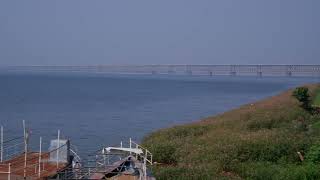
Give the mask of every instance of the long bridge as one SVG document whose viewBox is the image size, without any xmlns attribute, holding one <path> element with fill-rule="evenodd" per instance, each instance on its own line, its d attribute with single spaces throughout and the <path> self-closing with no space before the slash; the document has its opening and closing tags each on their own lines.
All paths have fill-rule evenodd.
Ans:
<svg viewBox="0 0 320 180">
<path fill-rule="evenodd" d="M 286 76 L 290 77 L 293 76 L 316 77 L 320 77 L 320 65 L 96 65 L 94 66 L 12 66 L 0 67 L 0 72 L 80 72 L 99 73 L 122 74 L 165 74 L 188 75 L 200 75 L 215 76 L 219 75 L 240 76 Z"/>
</svg>

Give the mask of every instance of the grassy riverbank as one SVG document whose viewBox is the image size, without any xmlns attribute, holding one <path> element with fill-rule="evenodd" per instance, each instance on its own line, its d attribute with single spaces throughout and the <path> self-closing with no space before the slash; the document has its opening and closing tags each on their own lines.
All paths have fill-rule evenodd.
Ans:
<svg viewBox="0 0 320 180">
<path fill-rule="evenodd" d="M 160 130 L 151 134 L 144 139 L 143 143 L 154 155 L 154 161 L 159 162 L 151 168 L 155 176 L 159 179 L 320 179 L 319 163 L 320 159 L 320 116 L 311 114 L 302 109 L 297 101 L 292 95 L 292 89 L 276 96 L 251 104 L 245 105 L 239 108 L 214 117 L 210 117 L 194 123 Z M 316 91 L 319 92 L 320 85 L 308 85 L 313 99 L 316 95 Z"/>
<path fill-rule="evenodd" d="M 320 108 L 320 87 L 316 92 L 313 102 L 313 106 Z"/>
</svg>

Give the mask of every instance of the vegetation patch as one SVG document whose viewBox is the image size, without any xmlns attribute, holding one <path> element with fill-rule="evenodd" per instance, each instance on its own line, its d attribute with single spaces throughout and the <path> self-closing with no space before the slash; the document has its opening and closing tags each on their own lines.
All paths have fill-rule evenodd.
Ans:
<svg viewBox="0 0 320 180">
<path fill-rule="evenodd" d="M 320 89 L 316 91 L 316 94 L 313 102 L 313 106 L 318 107 L 316 108 L 320 108 Z"/>
<path fill-rule="evenodd" d="M 157 163 L 151 167 L 153 174 L 159 179 L 320 179 L 320 171 L 318 171 L 320 160 L 320 115 L 315 113 L 309 109 L 311 102 L 315 102 L 314 98 L 320 88 L 320 85 L 310 85 L 303 88 L 288 91 L 276 96 L 249 105 L 245 105 L 239 108 L 214 117 L 210 117 L 198 122 L 174 127 L 157 131 L 144 138 L 143 143 L 154 154 L 154 159 Z"/>
<path fill-rule="evenodd" d="M 311 146 L 309 150 L 307 155 L 306 156 L 306 160 L 309 162 L 319 164 L 320 162 L 320 142 L 317 142 Z"/>
</svg>

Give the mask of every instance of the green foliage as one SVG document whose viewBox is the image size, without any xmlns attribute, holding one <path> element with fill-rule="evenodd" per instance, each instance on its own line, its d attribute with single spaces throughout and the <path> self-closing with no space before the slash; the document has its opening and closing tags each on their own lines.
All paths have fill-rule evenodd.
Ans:
<svg viewBox="0 0 320 180">
<path fill-rule="evenodd" d="M 215 171 L 211 171 L 205 168 L 191 167 L 168 166 L 167 166 L 157 166 L 159 167 L 155 167 L 152 169 L 154 173 L 158 180 L 166 180 L 170 179 L 179 180 L 193 180 L 198 179 L 205 180 L 220 179 L 224 179 L 222 178 L 214 178 L 215 175 L 212 173 Z"/>
<path fill-rule="evenodd" d="M 320 121 L 316 122 L 313 124 L 312 125 L 313 130 L 319 131 L 320 133 Z"/>
<path fill-rule="evenodd" d="M 317 164 L 309 163 L 299 165 L 295 164 L 288 164 L 286 163 L 282 164 L 278 164 L 267 162 L 247 162 L 245 163 L 239 164 L 237 167 L 237 171 L 241 172 L 241 177 L 247 177 L 244 179 L 253 180 L 316 180 L 320 179 L 320 171 L 318 170 L 318 166 Z"/>
<path fill-rule="evenodd" d="M 308 163 L 307 164 L 299 165 L 297 165 L 293 164 L 279 167 L 280 170 L 279 173 L 275 179 L 284 180 L 319 180 L 320 178 L 320 173 L 319 169 L 318 164 Z"/>
<path fill-rule="evenodd" d="M 313 145 L 311 147 L 306 156 L 306 160 L 309 162 L 314 163 L 320 163 L 320 142 L 318 142 Z"/>
<path fill-rule="evenodd" d="M 159 143 L 153 144 L 154 145 L 148 147 L 149 149 L 153 154 L 153 159 L 155 162 L 167 164 L 173 164 L 177 163 L 178 159 L 177 152 L 177 148 L 175 145 L 165 142 L 161 142 L 163 143 Z"/>
<path fill-rule="evenodd" d="M 320 89 L 318 89 L 316 93 L 315 97 L 313 101 L 313 105 L 318 108 L 320 108 Z"/>
<path fill-rule="evenodd" d="M 152 171 L 157 179 L 269 179 L 273 180 L 300 179 L 320 179 L 320 172 L 317 168 L 320 163 L 320 143 L 318 143 L 320 136 L 320 115 L 311 113 L 303 108 L 299 107 L 290 93 L 285 93 L 265 101 L 242 107 L 212 118 L 208 118 L 205 122 L 196 123 L 160 130 L 150 135 L 144 139 L 144 144 L 153 154 L 154 160 L 161 163 L 152 167 Z M 293 94 L 300 101 L 310 103 L 309 88 L 297 88 Z M 305 161 L 301 162 L 297 152 L 299 152 L 305 157 Z M 310 88 L 310 93 L 313 95 L 314 88 Z M 302 103 L 303 107 L 307 106 Z"/>
<path fill-rule="evenodd" d="M 158 168 L 154 168 L 153 170 L 154 174 L 157 178 L 159 180 L 176 179 L 183 179 L 180 177 L 184 177 L 183 174 L 187 173 L 187 169 L 186 168 L 171 166 L 165 166 Z"/>
<path fill-rule="evenodd" d="M 271 129 L 279 127 L 279 123 L 278 123 L 277 119 L 273 118 L 263 118 L 259 121 L 255 120 L 249 122 L 248 125 L 248 129 L 251 130 L 256 130 L 267 129 Z"/>
<path fill-rule="evenodd" d="M 193 125 L 195 126 L 180 126 L 175 128 L 168 132 L 171 139 L 172 138 L 180 138 L 191 137 L 195 137 L 200 136 L 207 132 L 209 129 L 209 127 L 207 126 L 197 126 Z"/>
<path fill-rule="evenodd" d="M 285 156 L 287 157 L 291 154 L 295 154 L 294 144 L 293 144 L 289 141 L 285 142 L 273 143 L 264 142 L 260 142 L 254 143 L 248 142 L 239 147 L 238 156 L 239 160 L 242 161 L 261 161 L 276 162 L 280 159 Z"/>
<path fill-rule="evenodd" d="M 299 87 L 294 90 L 292 95 L 300 102 L 302 103 L 302 107 L 307 110 L 310 110 L 310 100 L 309 89 L 306 87 Z"/>
<path fill-rule="evenodd" d="M 237 165 L 235 171 L 239 172 L 240 176 L 245 177 L 249 180 L 251 179 L 260 180 L 270 180 L 275 179 L 278 174 L 279 174 L 279 170 L 278 166 L 273 164 L 269 162 L 244 162 L 246 163 L 241 163 Z"/>
</svg>

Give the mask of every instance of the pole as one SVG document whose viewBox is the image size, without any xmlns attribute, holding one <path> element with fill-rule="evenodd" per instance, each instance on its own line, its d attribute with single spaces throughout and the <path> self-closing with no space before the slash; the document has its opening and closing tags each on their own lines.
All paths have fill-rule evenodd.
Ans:
<svg viewBox="0 0 320 180">
<path fill-rule="evenodd" d="M 9 163 L 8 168 L 8 180 L 12 179 L 11 178 L 11 163 Z"/>
<path fill-rule="evenodd" d="M 147 174 L 146 170 L 147 156 L 147 148 L 145 151 L 144 164 L 144 180 L 146 180 Z"/>
<path fill-rule="evenodd" d="M 136 149 L 138 149 L 138 144 L 136 144 Z M 136 154 L 136 159 L 138 159 L 138 154 Z"/>
<path fill-rule="evenodd" d="M 59 164 L 59 155 L 60 141 L 60 130 L 58 130 L 58 134 L 57 145 L 57 163 L 56 161 L 57 164 L 56 165 L 58 170 Z"/>
<path fill-rule="evenodd" d="M 24 152 L 25 150 L 24 154 L 25 152 L 24 161 L 24 179 L 26 179 L 26 173 L 27 159 L 27 134 L 26 129 L 25 120 L 23 120 L 23 124 L 24 138 Z"/>
<path fill-rule="evenodd" d="M 130 152 L 130 156 L 131 154 L 132 142 L 131 138 L 129 138 L 129 142 Z"/>
<path fill-rule="evenodd" d="M 1 152 L 0 157 L 1 155 L 0 159 L 1 157 L 0 161 L 3 162 L 3 126 L 1 126 L 1 145 L 0 149 L 1 147 Z"/>
<path fill-rule="evenodd" d="M 41 160 L 42 146 L 42 137 L 40 137 L 39 152 L 39 160 L 38 175 L 39 179 L 41 176 Z"/>
</svg>

